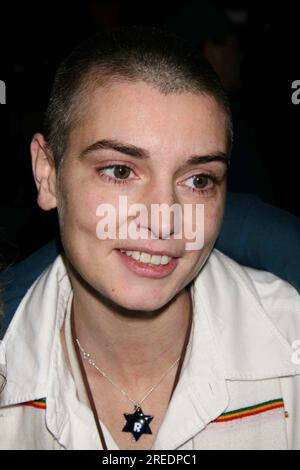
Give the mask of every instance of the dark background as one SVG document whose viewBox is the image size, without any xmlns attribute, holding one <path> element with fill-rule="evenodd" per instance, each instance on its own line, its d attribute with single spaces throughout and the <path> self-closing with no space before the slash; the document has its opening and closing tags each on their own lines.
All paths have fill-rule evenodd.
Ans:
<svg viewBox="0 0 300 470">
<path fill-rule="evenodd" d="M 228 53 L 228 45 L 233 41 L 239 64 L 239 72 L 232 83 L 226 85 L 232 101 L 236 134 L 233 155 L 233 163 L 229 180 L 229 190 L 257 194 L 265 201 L 300 216 L 298 159 L 300 154 L 299 132 L 300 126 L 300 107 L 292 104 L 292 82 L 300 78 L 300 55 L 299 10 L 295 1 L 282 3 L 223 0 L 190 2 L 182 0 L 164 1 L 107 1 L 87 0 L 74 2 L 54 1 L 11 3 L 7 13 L 2 10 L 0 79 L 5 81 L 7 93 L 6 105 L 0 105 L 1 167 L 0 194 L 0 252 L 2 265 L 20 260 L 52 238 L 57 233 L 56 212 L 45 213 L 39 209 L 36 203 L 36 189 L 32 178 L 29 145 L 33 133 L 41 130 L 41 125 L 55 71 L 60 61 L 77 42 L 99 29 L 108 29 L 120 25 L 138 24 L 159 26 L 170 29 L 199 43 L 199 50 L 210 44 L 213 51 Z M 233 64 L 225 58 L 224 63 L 230 76 Z"/>
</svg>

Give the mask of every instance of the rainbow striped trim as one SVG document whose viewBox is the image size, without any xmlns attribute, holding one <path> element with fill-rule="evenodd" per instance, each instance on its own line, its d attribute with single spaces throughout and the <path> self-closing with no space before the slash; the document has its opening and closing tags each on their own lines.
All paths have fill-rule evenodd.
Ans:
<svg viewBox="0 0 300 470">
<path fill-rule="evenodd" d="M 226 412 L 221 415 L 216 419 L 211 422 L 217 423 L 239 419 L 247 417 L 279 408 L 284 408 L 284 402 L 282 398 L 278 399 L 272 400 L 260 403 L 255 405 Z"/>
<path fill-rule="evenodd" d="M 44 399 L 46 398 L 42 399 L 26 402 L 21 404 L 24 406 L 27 406 L 42 409 L 46 409 L 46 399 Z"/>
</svg>

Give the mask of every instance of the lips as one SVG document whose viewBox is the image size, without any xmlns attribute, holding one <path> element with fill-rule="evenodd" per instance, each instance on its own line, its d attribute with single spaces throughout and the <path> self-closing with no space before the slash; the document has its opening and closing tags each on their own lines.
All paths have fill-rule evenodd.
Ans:
<svg viewBox="0 0 300 470">
<path fill-rule="evenodd" d="M 153 278 L 156 279 L 165 277 L 172 273 L 176 267 L 178 263 L 178 257 L 170 257 L 168 262 L 166 264 L 162 264 L 156 265 L 138 261 L 128 255 L 120 249 L 115 250 L 123 264 L 127 269 L 136 274 L 143 277 Z M 155 253 L 144 250 L 135 250 L 150 254 L 155 256 L 169 256 L 164 253 L 160 252 L 160 255 L 156 251 Z M 133 251 L 132 249 L 127 251 Z"/>
<path fill-rule="evenodd" d="M 126 251 L 135 251 L 140 252 L 147 253 L 154 256 L 154 255 L 161 256 L 168 256 L 172 258 L 178 258 L 181 256 L 180 254 L 170 250 L 164 250 L 152 249 L 148 247 L 138 246 L 131 246 L 129 247 L 122 247 L 118 248 L 119 250 Z"/>
</svg>

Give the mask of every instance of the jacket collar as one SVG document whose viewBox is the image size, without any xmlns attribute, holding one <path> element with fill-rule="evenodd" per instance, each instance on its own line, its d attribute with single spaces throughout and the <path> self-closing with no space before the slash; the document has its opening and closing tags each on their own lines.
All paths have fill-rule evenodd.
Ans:
<svg viewBox="0 0 300 470">
<path fill-rule="evenodd" d="M 251 280 L 245 269 L 215 249 L 192 284 L 192 295 L 194 307 L 194 334 L 189 346 L 191 352 L 190 357 L 186 356 L 185 364 L 189 378 L 197 382 L 204 374 L 208 377 L 213 375 L 220 383 L 225 380 L 252 380 L 300 374 L 300 367 L 293 364 L 291 360 L 293 350 L 287 341 L 276 328 L 265 312 Z M 60 254 L 54 262 L 36 281 L 26 294 L 16 312 L 4 338 L 0 345 L 0 389 L 5 387 L 0 396 L 0 406 L 16 404 L 47 396 L 57 351 L 61 348 L 59 332 L 62 326 L 71 289 L 70 282 L 62 256 Z M 207 359 L 213 358 L 213 371 L 211 361 L 199 360 L 198 349 L 198 335 L 206 343 Z"/>
<path fill-rule="evenodd" d="M 276 327 L 275 320 L 271 320 L 272 311 L 265 311 L 269 307 L 264 306 L 257 290 L 257 286 L 249 273 L 256 270 L 250 270 L 242 266 L 215 249 L 205 267 L 196 278 L 194 285 L 194 307 L 199 313 L 199 317 L 205 315 L 215 341 L 215 347 L 219 354 L 219 361 L 223 364 L 224 378 L 230 380 L 256 380 L 300 374 L 300 366 L 293 363 L 292 358 L 294 351 L 287 340 Z M 265 277 L 264 282 L 266 291 L 269 273 L 263 273 Z M 275 295 L 272 300 L 274 309 L 274 303 L 281 301 Z M 288 311 L 283 310 L 281 315 L 288 315 Z M 292 314 L 292 301 L 290 301 L 290 314 Z M 291 321 L 291 317 L 287 319 L 287 324 Z"/>
<path fill-rule="evenodd" d="M 53 362 L 57 349 L 60 345 L 60 337 L 59 332 L 63 322 L 67 301 L 70 295 L 71 287 L 63 259 L 60 254 L 49 268 L 40 275 L 22 300 L 10 324 L 2 342 L 0 340 L 0 370 L 5 378 L 6 384 L 3 391 L 0 395 L 0 406 L 18 404 L 47 396 L 52 367 L 56 367 Z"/>
</svg>

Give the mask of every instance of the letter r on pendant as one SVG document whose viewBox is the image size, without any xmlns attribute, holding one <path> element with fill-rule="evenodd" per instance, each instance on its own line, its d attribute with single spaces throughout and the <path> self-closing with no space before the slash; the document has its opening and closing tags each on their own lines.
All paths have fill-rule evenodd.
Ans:
<svg viewBox="0 0 300 470">
<path fill-rule="evenodd" d="M 141 432 L 142 424 L 138 422 L 135 422 L 134 425 L 134 432 Z"/>
</svg>

